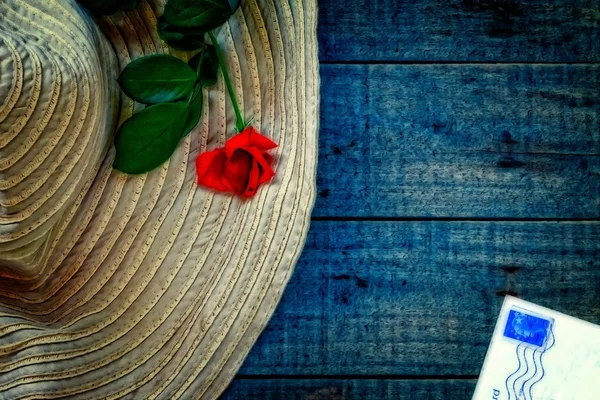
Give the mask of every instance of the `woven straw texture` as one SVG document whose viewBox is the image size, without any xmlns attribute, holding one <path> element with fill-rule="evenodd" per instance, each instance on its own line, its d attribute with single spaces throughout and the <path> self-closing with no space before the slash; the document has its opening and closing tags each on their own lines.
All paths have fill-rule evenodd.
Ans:
<svg viewBox="0 0 600 400">
<path fill-rule="evenodd" d="M 1 0 L 0 5 L 0 299 L 0 399 L 216 399 L 230 381 L 275 308 L 304 243 L 314 202 L 319 94 L 316 40 L 316 0 L 243 0 L 241 8 L 218 33 L 241 107 L 256 128 L 279 144 L 275 155 L 277 176 L 249 202 L 196 187 L 194 162 L 200 152 L 222 145 L 235 132 L 235 118 L 221 78 L 216 86 L 204 92 L 204 108 L 200 124 L 181 144 L 168 163 L 148 175 L 129 177 L 111 169 L 114 152 L 111 146 L 114 129 L 140 107 L 121 95 L 115 81 L 120 70 L 130 61 L 144 55 L 171 51 L 157 36 L 155 26 L 164 0 L 143 1 L 136 11 L 95 20 L 73 0 Z M 185 61 L 188 54 L 175 53 Z"/>
</svg>

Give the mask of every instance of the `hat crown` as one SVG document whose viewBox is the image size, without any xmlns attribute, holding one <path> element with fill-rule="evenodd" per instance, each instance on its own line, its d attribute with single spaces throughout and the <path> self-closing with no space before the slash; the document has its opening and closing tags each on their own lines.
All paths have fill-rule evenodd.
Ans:
<svg viewBox="0 0 600 400">
<path fill-rule="evenodd" d="M 115 82 L 118 67 L 111 47 L 89 15 L 73 0 L 27 0 L 5 2 L 0 17 L 0 97 L 0 275 L 29 278 L 42 274 L 51 251 L 61 253 L 56 244 L 61 228 L 78 205 L 97 173 L 108 149 L 117 117 L 118 89 Z"/>
</svg>

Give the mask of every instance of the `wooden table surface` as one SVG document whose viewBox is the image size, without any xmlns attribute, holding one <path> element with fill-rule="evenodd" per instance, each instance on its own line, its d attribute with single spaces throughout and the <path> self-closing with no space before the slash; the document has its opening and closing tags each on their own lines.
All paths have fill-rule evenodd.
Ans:
<svg viewBox="0 0 600 400">
<path fill-rule="evenodd" d="M 306 248 L 275 315 L 224 396 L 223 400 L 334 399 L 373 400 L 396 399 L 470 399 L 503 298 L 507 293 L 600 324 L 600 0 L 320 0 L 319 32 L 322 86 L 318 197 Z"/>
</svg>

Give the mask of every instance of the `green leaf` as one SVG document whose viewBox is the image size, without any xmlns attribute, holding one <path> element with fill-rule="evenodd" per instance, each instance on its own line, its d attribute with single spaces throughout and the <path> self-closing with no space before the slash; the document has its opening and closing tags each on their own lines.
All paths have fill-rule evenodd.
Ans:
<svg viewBox="0 0 600 400">
<path fill-rule="evenodd" d="M 189 103 L 187 113 L 186 121 L 182 137 L 183 136 L 187 136 L 197 125 L 201 117 L 202 109 L 203 105 L 202 86 L 198 84 L 192 97 L 192 101 Z"/>
<path fill-rule="evenodd" d="M 131 11 L 136 9 L 139 4 L 141 0 L 121 0 L 120 4 L 121 2 L 120 9 L 126 11 Z"/>
<path fill-rule="evenodd" d="M 164 11 L 164 16 L 167 22 L 174 25 L 182 27 L 194 27 L 209 31 L 225 23 L 234 12 L 239 8 L 240 0 L 169 0 Z"/>
<path fill-rule="evenodd" d="M 128 64 L 119 77 L 118 81 L 123 91 L 131 98 L 136 101 L 147 104 L 153 104 L 174 101 L 182 98 L 189 94 L 193 89 L 197 78 L 195 71 L 190 68 L 186 63 L 174 57 L 166 55 L 153 55 L 140 58 Z"/>
<path fill-rule="evenodd" d="M 197 28 L 184 28 L 169 24 L 163 17 L 159 17 L 157 25 L 157 29 L 160 37 L 168 43 L 172 47 L 181 50 L 187 51 L 203 49 L 205 46 L 204 38 L 205 32 Z"/>
<path fill-rule="evenodd" d="M 241 0 L 229 0 L 229 4 L 232 11 L 231 14 L 234 14 L 240 6 L 241 4 Z"/>
<path fill-rule="evenodd" d="M 186 124 L 188 109 L 188 105 L 182 101 L 178 103 L 167 103 L 150 106 L 140 112 L 135 114 L 122 125 L 115 138 L 116 156 L 113 166 L 116 169 L 129 174 L 142 174 L 157 168 L 170 158 L 176 149 Z"/>
<path fill-rule="evenodd" d="M 215 47 L 207 44 L 205 50 L 199 53 L 191 59 L 188 63 L 190 66 L 198 75 L 199 80 L 204 87 L 210 87 L 217 83 L 219 64 L 218 58 Z"/>
</svg>

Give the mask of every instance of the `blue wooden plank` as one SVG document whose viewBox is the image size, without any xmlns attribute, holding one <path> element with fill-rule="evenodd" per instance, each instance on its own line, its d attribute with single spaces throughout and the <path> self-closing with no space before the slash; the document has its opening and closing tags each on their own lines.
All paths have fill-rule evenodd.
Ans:
<svg viewBox="0 0 600 400">
<path fill-rule="evenodd" d="M 598 25 L 600 18 L 600 3 L 594 0 L 441 0 L 320 0 L 319 34 L 321 60 L 328 61 L 501 61 L 526 62 L 536 61 L 553 62 L 600 62 L 600 39 Z"/>
<path fill-rule="evenodd" d="M 323 65 L 322 70 L 322 115 L 318 183 L 320 193 L 314 215 L 320 217 L 469 217 L 494 218 L 600 218 L 600 88 L 591 82 L 600 82 L 600 66 L 594 65 Z"/>
<path fill-rule="evenodd" d="M 240 374 L 313 375 L 478 375 L 504 295 L 511 294 L 595 323 L 600 323 L 600 222 L 333 222 L 319 221 L 313 223 L 305 251 L 274 316 L 240 370 Z"/>
<path fill-rule="evenodd" d="M 475 380 L 432 380 L 354 379 L 235 379 L 220 400 L 378 400 L 389 399 L 442 400 L 457 399 L 464 400 L 470 398 L 474 392 Z"/>
</svg>

